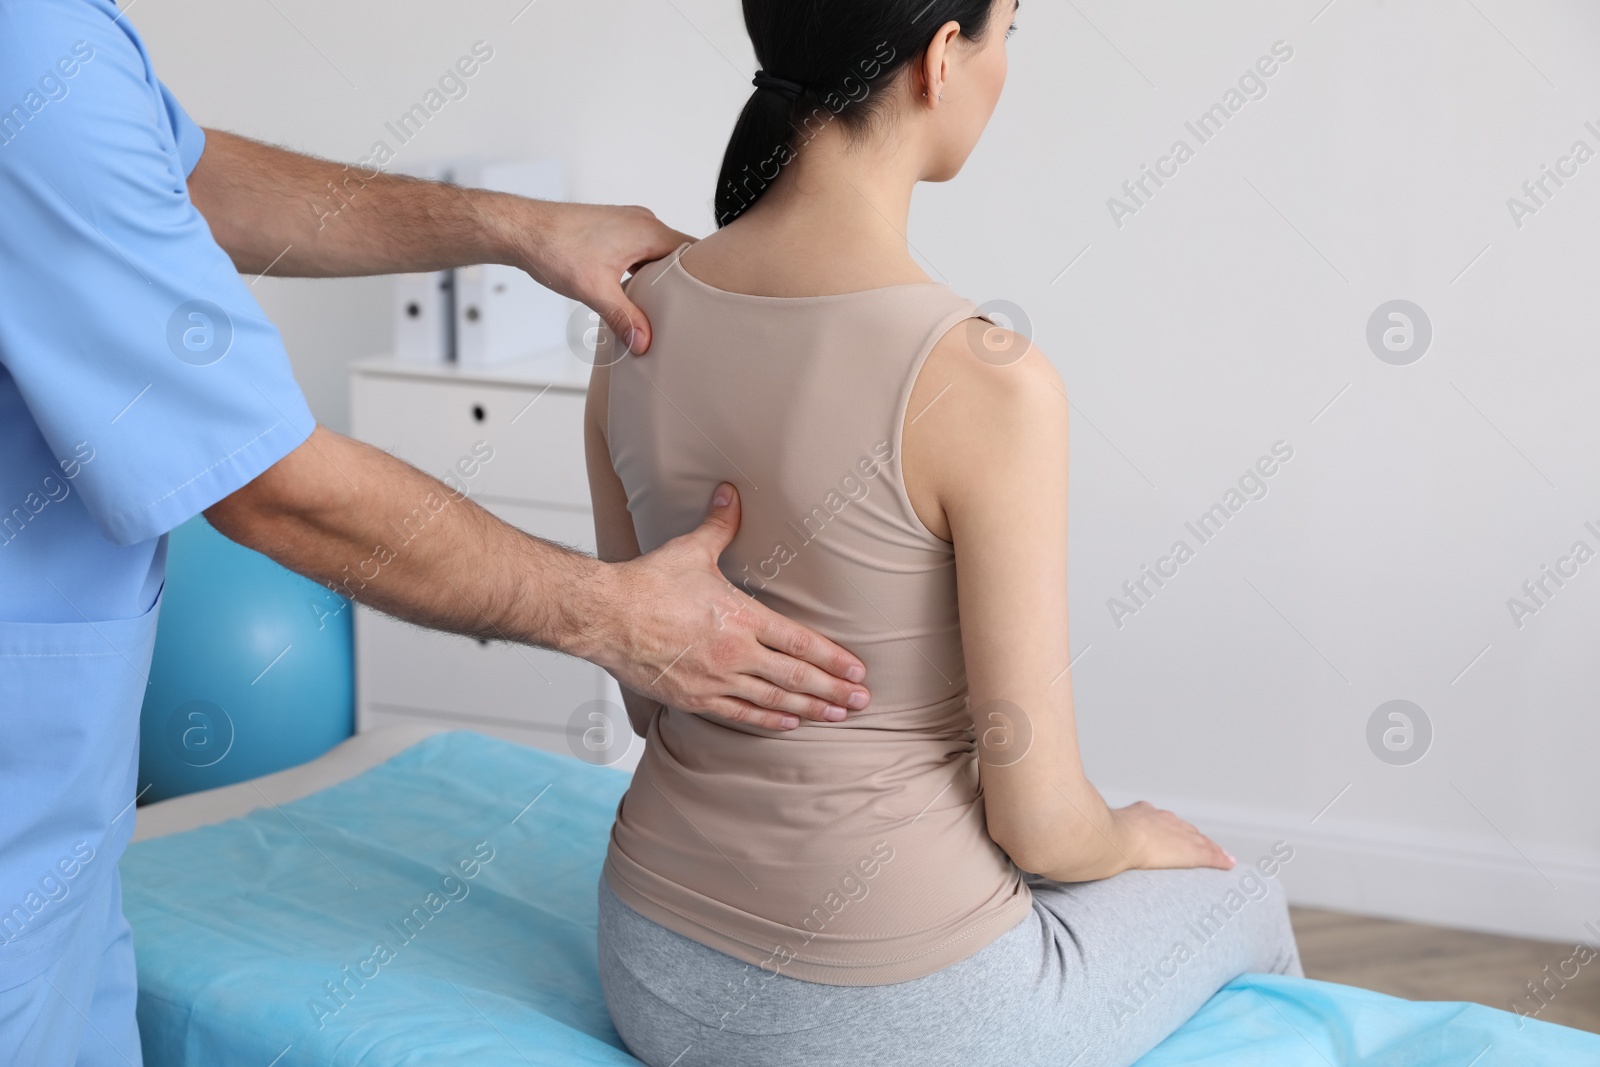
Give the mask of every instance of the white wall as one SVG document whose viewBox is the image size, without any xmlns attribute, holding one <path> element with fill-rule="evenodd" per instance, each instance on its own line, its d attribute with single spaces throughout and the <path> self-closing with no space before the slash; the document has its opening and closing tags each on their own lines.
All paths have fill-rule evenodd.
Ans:
<svg viewBox="0 0 1600 1067">
<path fill-rule="evenodd" d="M 1114 800 L 1147 796 L 1193 816 L 1247 861 L 1280 837 L 1298 850 L 1283 876 L 1298 901 L 1572 941 L 1600 916 L 1599 717 L 1600 561 L 1589 564 L 1519 629 L 1506 601 L 1580 539 L 1600 552 L 1600 429 L 1593 321 L 1600 159 L 1588 164 L 1519 228 L 1506 201 L 1580 139 L 1600 152 L 1600 75 L 1593 63 L 1600 11 L 1577 0 L 1316 0 L 1188 5 L 1080 0 L 1024 5 L 1008 91 L 985 143 L 957 182 L 922 190 L 910 237 L 929 271 L 979 301 L 1003 297 L 1025 308 L 1036 340 L 1062 370 L 1075 408 L 1072 597 L 1079 709 L 1090 772 Z M 576 199 L 644 202 L 675 227 L 705 233 L 716 165 L 755 66 L 733 0 L 508 0 L 479 3 L 139 0 L 130 18 L 146 35 L 160 71 L 199 120 L 324 155 L 357 158 L 477 39 L 496 49 L 467 98 L 444 109 L 398 162 L 463 153 L 566 158 Z M 345 424 L 343 364 L 389 343 L 386 283 L 266 281 L 257 288 L 284 329 L 314 407 L 335 428 Z M 1188 532 L 1184 529 L 1280 440 L 1295 454 L 1195 557 L 1119 628 L 1107 602 Z M 1382 363 L 1366 344 L 1368 316 L 1400 297 L 1422 306 L 1434 327 L 1431 350 L 1409 367 Z M 1387 765 L 1368 747 L 1368 718 L 1389 699 L 1413 700 L 1433 724 L 1431 748 L 1411 766 Z M 1185 128 L 1279 40 L 1295 53 L 1213 141 L 1201 146 Z M 1119 229 L 1106 201 L 1181 136 L 1196 156 Z"/>
</svg>

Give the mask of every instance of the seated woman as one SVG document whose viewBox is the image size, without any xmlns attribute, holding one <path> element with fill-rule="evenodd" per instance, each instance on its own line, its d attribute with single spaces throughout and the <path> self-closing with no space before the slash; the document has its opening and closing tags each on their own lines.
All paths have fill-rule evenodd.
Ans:
<svg viewBox="0 0 1600 1067">
<path fill-rule="evenodd" d="M 600 969 L 608 1006 L 626 1046 L 651 1065 L 1129 1065 L 1182 1023 L 1225 982 L 1246 971 L 1302 974 L 1272 855 L 1244 868 L 1187 822 L 1145 803 L 1111 810 L 1083 773 L 1075 733 L 1067 615 L 1068 399 L 1047 357 L 916 266 L 904 238 L 914 186 L 957 175 L 1001 96 L 1013 0 L 744 0 L 747 25 L 764 70 L 732 136 L 717 193 L 719 232 L 635 272 L 627 290 L 656 327 L 652 353 L 597 367 L 590 389 L 587 441 L 600 556 L 624 561 L 694 528 L 720 482 L 738 486 L 743 525 L 721 560 L 731 613 L 752 597 L 852 649 L 867 665 L 872 704 L 786 729 L 762 725 L 777 688 L 752 677 L 743 723 L 697 716 L 627 695 L 629 716 L 647 747 L 617 814 L 600 890 Z"/>
</svg>

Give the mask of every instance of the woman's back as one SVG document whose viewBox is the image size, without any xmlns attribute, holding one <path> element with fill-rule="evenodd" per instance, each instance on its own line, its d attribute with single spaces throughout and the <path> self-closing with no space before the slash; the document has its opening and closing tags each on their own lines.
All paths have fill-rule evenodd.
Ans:
<svg viewBox="0 0 1600 1067">
<path fill-rule="evenodd" d="M 618 814 L 607 862 L 608 881 L 623 900 L 654 921 L 729 954 L 802 979 L 833 984 L 883 984 L 924 976 L 977 951 L 1026 915 L 1031 897 L 1019 873 L 986 831 L 967 697 L 952 547 L 924 527 L 906 494 L 900 463 L 901 435 L 917 370 L 937 341 L 978 309 L 944 285 L 924 282 L 816 298 L 752 296 L 714 288 L 683 269 L 679 251 L 635 274 L 628 295 L 649 315 L 657 336 L 650 355 L 610 367 L 606 439 L 643 551 L 696 527 L 711 487 L 728 480 L 741 490 L 741 530 L 720 563 L 730 581 L 768 606 L 850 648 L 868 667 L 874 703 L 842 724 L 807 724 L 783 735 L 664 708 L 649 725 L 645 754 Z"/>
<path fill-rule="evenodd" d="M 1069 406 L 1061 375 L 1027 338 L 977 318 L 974 305 L 923 275 L 906 240 L 914 187 L 958 174 L 999 100 L 1015 0 L 743 1 L 760 72 L 727 146 L 714 200 L 718 233 L 637 270 L 626 293 L 655 328 L 648 355 L 595 369 L 585 426 L 599 555 L 620 562 L 660 546 L 721 570 L 760 603 L 730 591 L 729 645 L 756 618 L 790 616 L 864 661 L 873 702 L 841 723 L 793 722 L 828 710 L 779 692 L 797 682 L 791 667 L 740 670 L 735 698 L 699 710 L 769 724 L 769 730 L 663 709 L 625 688 L 631 721 L 648 736 L 644 758 L 620 807 L 598 896 L 598 966 L 609 1012 L 628 1050 L 653 1067 L 814 1067 L 870 1061 L 882 1067 L 990 1064 L 1128 1067 L 1232 977 L 1249 970 L 1300 973 L 1283 897 L 1266 884 L 1293 849 L 1243 868 L 1190 823 L 1143 802 L 1112 810 L 1086 775 L 1076 737 L 1066 590 Z M 713 498 L 712 519 L 699 526 L 710 491 L 727 480 L 741 493 Z M 769 644 L 796 652 L 792 635 L 773 632 Z M 707 670 L 685 649 L 683 677 Z M 607 322 L 643 319 L 619 304 Z"/>
</svg>

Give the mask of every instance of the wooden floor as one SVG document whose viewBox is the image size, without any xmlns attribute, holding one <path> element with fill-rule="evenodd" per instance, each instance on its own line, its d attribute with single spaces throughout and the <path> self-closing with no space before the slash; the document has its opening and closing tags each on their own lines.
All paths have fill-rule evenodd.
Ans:
<svg viewBox="0 0 1600 1067">
<path fill-rule="evenodd" d="M 1369 918 L 1307 908 L 1291 908 L 1291 915 L 1307 977 L 1367 988 L 1413 1000 L 1470 1001 L 1509 1011 L 1513 1001 L 1542 1020 L 1600 1033 L 1600 957 L 1581 965 L 1571 961 L 1576 945 L 1531 941 L 1452 929 Z M 1524 983 L 1549 981 L 1542 1010 Z M 1571 974 L 1576 966 L 1579 974 L 1561 986 L 1560 972 Z"/>
</svg>

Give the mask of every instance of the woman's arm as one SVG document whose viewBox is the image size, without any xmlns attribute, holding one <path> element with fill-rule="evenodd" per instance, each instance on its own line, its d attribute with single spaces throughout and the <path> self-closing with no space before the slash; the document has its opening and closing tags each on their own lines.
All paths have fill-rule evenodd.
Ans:
<svg viewBox="0 0 1600 1067">
<path fill-rule="evenodd" d="M 702 569 L 707 575 L 698 624 L 715 623 L 717 637 L 686 649 L 663 649 L 667 670 L 713 681 L 720 696 L 699 710 L 729 720 L 777 730 L 797 729 L 800 717 L 821 721 L 841 720 L 853 698 L 866 707 L 865 666 L 855 657 L 827 639 L 778 615 L 737 589 L 717 571 L 717 558 L 739 527 L 740 503 L 736 488 L 725 482 L 717 491 L 711 515 L 699 530 L 672 540 L 650 555 L 681 554 L 683 569 Z M 605 435 L 610 368 L 595 365 L 586 401 L 585 445 L 599 560 L 626 566 L 641 555 L 623 484 L 613 468 Z M 624 687 L 624 699 L 633 729 L 643 737 L 659 703 Z"/>
<path fill-rule="evenodd" d="M 951 331 L 930 354 L 914 386 L 903 437 L 903 468 L 912 505 L 930 532 L 954 543 L 961 626 L 989 833 L 1022 869 L 1060 881 L 1094 880 L 1135 867 L 1232 867 L 1231 857 L 1189 824 L 1146 803 L 1111 810 L 1085 775 L 1078 746 L 1071 686 L 1067 608 L 1068 404 L 1060 377 L 1042 353 L 1018 336 L 991 328 L 987 346 L 970 343 L 972 319 Z M 1005 366 L 991 362 L 995 350 L 1023 354 Z"/>
</svg>

